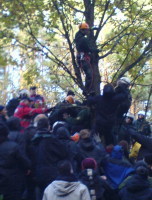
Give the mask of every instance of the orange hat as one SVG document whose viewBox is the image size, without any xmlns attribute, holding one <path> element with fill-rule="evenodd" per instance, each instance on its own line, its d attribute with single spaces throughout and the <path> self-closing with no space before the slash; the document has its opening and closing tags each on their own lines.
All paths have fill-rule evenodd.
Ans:
<svg viewBox="0 0 152 200">
<path fill-rule="evenodd" d="M 76 133 L 72 136 L 71 135 L 71 139 L 75 142 L 78 142 L 80 137 L 78 133 Z"/>
<path fill-rule="evenodd" d="M 74 104 L 74 100 L 73 96 L 70 95 L 65 98 L 65 99 L 68 103 L 73 104 Z"/>
<path fill-rule="evenodd" d="M 90 28 L 88 24 L 86 23 L 82 23 L 79 25 L 79 29 L 89 29 Z"/>
</svg>

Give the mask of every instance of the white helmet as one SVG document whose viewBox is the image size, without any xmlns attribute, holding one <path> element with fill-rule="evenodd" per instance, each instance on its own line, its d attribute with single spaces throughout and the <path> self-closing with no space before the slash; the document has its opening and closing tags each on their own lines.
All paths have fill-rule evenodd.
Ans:
<svg viewBox="0 0 152 200">
<path fill-rule="evenodd" d="M 119 82 L 125 84 L 130 85 L 131 82 L 129 78 L 125 77 L 121 77 L 119 80 Z"/>
<path fill-rule="evenodd" d="M 127 112 L 126 117 L 132 118 L 134 121 L 134 115 L 132 113 L 128 113 Z"/>
<path fill-rule="evenodd" d="M 145 116 L 145 111 L 140 111 L 139 110 L 138 115 L 142 115 Z"/>
<path fill-rule="evenodd" d="M 25 97 L 25 96 L 29 97 L 30 95 L 29 91 L 27 89 L 23 89 L 19 91 L 20 98 L 21 97 Z"/>
</svg>

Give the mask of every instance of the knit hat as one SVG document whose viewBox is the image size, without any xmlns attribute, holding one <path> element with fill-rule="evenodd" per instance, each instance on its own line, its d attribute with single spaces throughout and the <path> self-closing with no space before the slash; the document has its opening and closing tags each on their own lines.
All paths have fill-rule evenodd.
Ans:
<svg viewBox="0 0 152 200">
<path fill-rule="evenodd" d="M 2 105 L 0 105 L 0 113 L 5 107 Z"/>
<path fill-rule="evenodd" d="M 78 133 L 80 134 L 80 138 L 83 139 L 89 138 L 91 133 L 90 134 L 90 130 L 88 129 L 83 129 Z"/>
<path fill-rule="evenodd" d="M 95 159 L 93 158 L 87 158 L 83 160 L 81 164 L 82 170 L 87 169 L 94 169 L 94 171 L 97 167 L 97 163 Z"/>
<path fill-rule="evenodd" d="M 80 133 L 75 133 L 75 134 L 71 136 L 71 140 L 75 141 L 73 142 L 78 142 L 80 137 L 79 134 Z"/>
</svg>

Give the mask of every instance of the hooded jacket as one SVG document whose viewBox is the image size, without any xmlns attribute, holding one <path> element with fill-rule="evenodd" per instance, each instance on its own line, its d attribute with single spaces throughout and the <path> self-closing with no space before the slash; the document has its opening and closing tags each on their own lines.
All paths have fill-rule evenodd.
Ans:
<svg viewBox="0 0 152 200">
<path fill-rule="evenodd" d="M 69 182 L 61 180 L 55 180 L 57 181 L 53 181 L 45 190 L 44 192 L 43 199 L 41 200 L 61 200 L 59 199 L 66 200 L 91 200 L 90 197 L 87 187 L 79 182 Z"/>
</svg>

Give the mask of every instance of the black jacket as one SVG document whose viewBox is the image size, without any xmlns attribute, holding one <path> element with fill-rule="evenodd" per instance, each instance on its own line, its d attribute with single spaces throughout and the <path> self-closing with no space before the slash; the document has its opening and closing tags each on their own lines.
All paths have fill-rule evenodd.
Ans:
<svg viewBox="0 0 152 200">
<path fill-rule="evenodd" d="M 89 45 L 89 39 L 86 37 L 85 36 L 81 31 L 78 31 L 75 36 L 75 40 L 74 40 L 76 44 L 76 48 L 78 52 L 83 52 L 87 53 L 92 52 L 92 50 Z"/>
<path fill-rule="evenodd" d="M 94 158 L 96 161 L 98 165 L 99 171 L 100 171 L 101 164 L 106 155 L 104 148 L 102 149 L 96 145 L 96 144 L 92 138 L 90 137 L 91 138 L 81 139 L 78 144 L 79 152 L 81 156 L 82 160 L 86 158 Z"/>
<path fill-rule="evenodd" d="M 65 144 L 64 144 L 58 139 L 53 136 L 46 130 L 39 130 L 36 134 L 32 140 L 33 144 L 33 148 L 34 154 L 33 162 L 35 171 L 34 173 L 37 184 L 41 187 L 44 188 L 50 183 L 53 181 L 54 181 L 58 174 L 57 166 L 58 166 L 59 161 L 66 159 L 68 155 L 67 152 Z"/>
<path fill-rule="evenodd" d="M 14 112 L 17 107 L 18 106 L 21 99 L 19 98 L 14 98 L 10 100 L 6 106 L 8 116 L 10 117 L 14 115 Z"/>
<path fill-rule="evenodd" d="M 143 159 L 146 154 L 152 153 L 152 138 L 142 135 L 138 133 L 131 129 L 129 129 L 128 132 L 132 137 L 133 138 L 142 145 L 141 146 L 141 147 L 138 154 L 138 158 L 136 159 L 140 160 Z"/>
<path fill-rule="evenodd" d="M 143 177 L 139 175 L 134 175 L 131 179 L 127 180 L 129 181 L 127 182 L 125 187 L 120 191 L 119 196 L 120 194 L 120 199 L 123 200 L 152 200 L 152 190 L 149 185 L 149 183 L 147 179 L 148 178 Z"/>
<path fill-rule="evenodd" d="M 24 176 L 25 176 L 28 169 L 30 169 L 30 162 L 26 156 L 21 152 L 19 146 L 14 142 L 7 140 L 6 140 L 0 143 L 0 194 L 3 194 L 5 198 L 16 200 L 21 198 L 21 193 L 23 188 L 22 188 L 24 180 Z"/>
<path fill-rule="evenodd" d="M 96 171 L 92 169 L 86 169 L 82 171 L 79 177 L 79 179 L 82 183 L 86 185 L 91 195 L 91 190 L 93 190 L 95 192 L 93 196 L 95 196 L 97 200 L 101 200 L 106 199 L 111 200 L 110 196 L 112 196 L 112 192 L 113 192 L 112 190 L 106 181 L 102 180 L 100 176 L 97 172 L 98 171 Z"/>
</svg>

